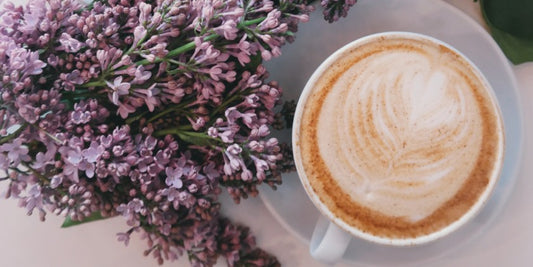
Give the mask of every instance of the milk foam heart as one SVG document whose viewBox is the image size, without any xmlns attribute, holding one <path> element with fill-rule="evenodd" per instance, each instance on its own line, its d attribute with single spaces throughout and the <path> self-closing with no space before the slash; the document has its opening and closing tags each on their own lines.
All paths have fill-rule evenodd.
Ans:
<svg viewBox="0 0 533 267">
<path fill-rule="evenodd" d="M 457 220 L 471 208 L 499 170 L 494 167 L 500 156 L 503 145 L 502 125 L 496 105 L 490 96 L 486 84 L 469 63 L 455 52 L 443 46 L 428 41 L 402 38 L 383 38 L 379 41 L 365 44 L 350 51 L 326 70 L 317 80 L 304 108 L 300 129 L 300 145 L 302 161 L 313 190 L 336 216 L 365 232 L 380 236 L 406 238 L 429 234 Z"/>
</svg>

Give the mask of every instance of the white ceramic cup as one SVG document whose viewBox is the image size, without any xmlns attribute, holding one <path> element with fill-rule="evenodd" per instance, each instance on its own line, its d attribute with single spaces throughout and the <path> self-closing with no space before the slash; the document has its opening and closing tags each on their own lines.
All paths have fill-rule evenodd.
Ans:
<svg viewBox="0 0 533 267">
<path fill-rule="evenodd" d="M 479 69 L 463 54 L 449 45 L 432 37 L 416 33 L 402 32 L 385 32 L 367 36 L 356 40 L 339 49 L 327 58 L 315 71 L 308 81 L 299 99 L 294 118 L 292 133 L 292 141 L 294 158 L 299 176 L 308 196 L 322 215 L 317 222 L 310 244 L 310 253 L 316 259 L 329 264 L 337 263 L 342 257 L 353 237 L 384 245 L 403 246 L 419 245 L 434 241 L 451 233 L 474 217 L 488 200 L 499 177 L 503 163 L 504 145 L 500 149 L 497 162 L 495 162 L 495 169 L 493 177 L 490 177 L 489 183 L 472 207 L 457 220 L 445 227 L 433 233 L 414 238 L 396 239 L 391 239 L 373 235 L 360 230 L 343 221 L 333 214 L 320 199 L 313 190 L 306 176 L 300 153 L 299 141 L 302 113 L 308 98 L 315 88 L 315 84 L 320 76 L 335 62 L 351 50 L 359 46 L 376 40 L 384 36 L 394 36 L 425 40 L 447 47 L 461 56 L 470 64 L 473 70 L 483 82 L 491 99 L 495 104 L 496 113 L 500 115 L 499 120 L 502 131 L 502 139 L 504 144 L 503 122 L 500 109 L 497 103 L 497 99 L 490 85 Z"/>
</svg>

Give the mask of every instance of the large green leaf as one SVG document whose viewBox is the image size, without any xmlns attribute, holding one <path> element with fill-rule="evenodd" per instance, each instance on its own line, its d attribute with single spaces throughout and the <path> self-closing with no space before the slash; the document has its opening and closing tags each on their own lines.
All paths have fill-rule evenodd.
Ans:
<svg viewBox="0 0 533 267">
<path fill-rule="evenodd" d="M 518 64 L 529 61 L 533 61 L 533 0 L 481 0 L 481 7 L 483 16 L 490 29 L 492 36 L 499 45 L 505 54 L 514 64 Z"/>
</svg>

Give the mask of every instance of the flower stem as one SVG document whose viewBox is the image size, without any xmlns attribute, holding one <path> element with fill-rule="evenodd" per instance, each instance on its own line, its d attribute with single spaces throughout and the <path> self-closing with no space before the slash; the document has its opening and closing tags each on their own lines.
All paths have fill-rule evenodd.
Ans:
<svg viewBox="0 0 533 267">
<path fill-rule="evenodd" d="M 138 115 L 133 117 L 128 118 L 125 122 L 128 126 L 129 125 L 135 121 L 139 120 L 145 116 L 147 113 L 148 115 L 148 111 L 145 111 Z"/>
<path fill-rule="evenodd" d="M 51 184 L 50 179 L 45 176 L 38 171 L 29 166 L 28 164 L 23 162 L 19 165 L 19 167 L 13 168 L 9 168 L 12 170 L 22 174 L 28 175 L 29 173 L 30 172 L 38 178 L 41 183 L 41 185 L 48 186 Z M 66 191 L 60 188 L 56 188 L 53 190 L 56 190 L 61 196 L 67 195 Z M 20 166 L 21 166 L 28 169 L 27 170 L 23 170 L 19 169 Z"/>
<path fill-rule="evenodd" d="M 94 81 L 83 84 L 80 86 L 85 88 L 96 87 L 104 86 L 106 85 L 105 81 L 97 80 L 98 81 Z"/>
<path fill-rule="evenodd" d="M 242 28 L 247 27 L 251 25 L 260 23 L 266 19 L 266 17 L 262 17 L 251 20 L 245 21 L 241 23 L 239 23 L 238 27 L 242 29 Z"/>
<path fill-rule="evenodd" d="M 51 139 L 56 142 L 56 143 L 61 145 L 62 143 L 63 145 L 63 142 L 45 130 L 36 125 L 32 124 L 29 125 L 31 126 L 36 129 L 36 130 L 41 131 Z"/>
<path fill-rule="evenodd" d="M 149 119 L 148 122 L 152 122 L 165 115 L 172 112 L 179 110 L 182 107 L 176 107 L 172 108 L 169 108 L 157 114 Z"/>
<path fill-rule="evenodd" d="M 169 53 L 163 58 L 157 57 L 154 61 L 150 61 L 146 59 L 139 61 L 134 64 L 138 65 L 147 65 L 152 64 L 159 63 L 165 60 L 166 59 L 171 58 L 182 53 L 184 53 L 191 50 L 195 48 L 196 46 L 194 41 L 192 41 L 188 43 L 173 50 L 169 51 Z M 215 39 L 220 36 L 217 34 L 212 34 L 204 38 L 205 41 L 210 41 Z"/>
<path fill-rule="evenodd" d="M 240 92 L 232 95 L 232 96 L 217 107 L 211 112 L 210 117 L 213 118 L 223 109 L 224 109 L 233 102 L 240 98 L 242 98 L 244 95 L 249 93 L 250 89 L 248 89 Z"/>
<path fill-rule="evenodd" d="M 48 185 L 50 183 L 49 179 L 31 167 L 27 164 L 23 163 L 21 163 L 21 165 L 28 169 L 34 175 L 45 185 Z"/>
<path fill-rule="evenodd" d="M 179 127 L 157 131 L 154 135 L 155 136 L 173 135 L 178 137 L 182 141 L 189 144 L 200 146 L 205 146 L 212 147 L 220 145 L 220 140 L 210 136 L 204 132 L 200 132 L 190 131 L 193 129 L 185 130 L 191 126 L 187 125 L 185 126 Z"/>
<path fill-rule="evenodd" d="M 190 125 L 182 125 L 184 126 L 179 126 L 177 127 L 159 130 L 154 133 L 154 136 L 164 136 L 169 134 L 172 135 L 178 135 L 183 133 L 185 131 L 183 130 L 188 130 L 192 129 L 192 126 Z"/>
<path fill-rule="evenodd" d="M 61 140 L 58 139 L 37 125 L 30 123 L 23 118 L 20 114 L 11 107 L 5 105 L 1 105 L 0 108 L 4 108 L 9 111 L 13 114 L 15 114 L 24 121 L 24 122 L 21 127 L 22 129 L 22 126 L 26 126 L 28 125 L 38 130 L 43 132 L 53 140 L 57 142 L 58 144 L 62 144 Z M 19 130 L 22 131 L 19 127 L 16 132 L 1 139 L 0 138 L 0 142 L 2 141 L 7 142 L 14 138 L 14 135 L 20 133 Z M 4 140 L 5 138 L 9 138 L 5 141 Z"/>
<path fill-rule="evenodd" d="M 25 123 L 21 125 L 16 131 L 11 134 L 4 137 L 0 139 L 0 145 L 8 142 L 17 137 L 28 125 L 28 123 Z"/>
</svg>

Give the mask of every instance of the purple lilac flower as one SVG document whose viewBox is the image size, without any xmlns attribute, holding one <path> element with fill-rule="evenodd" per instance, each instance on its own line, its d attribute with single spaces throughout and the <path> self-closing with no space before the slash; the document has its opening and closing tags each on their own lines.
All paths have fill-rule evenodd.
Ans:
<svg viewBox="0 0 533 267">
<path fill-rule="evenodd" d="M 260 54 L 264 60 L 279 56 L 281 46 L 293 40 L 298 24 L 307 20 L 311 7 L 300 1 L 287 1 L 282 5 L 269 1 L 151 1 L 95 1 L 89 9 L 75 0 L 32 1 L 25 8 L 6 3 L 0 10 L 0 93 L 3 105 L 0 110 L 0 168 L 18 170 L 9 172 L 8 196 L 19 199 L 28 212 L 38 211 L 42 219 L 46 211 L 80 221 L 97 212 L 104 217 L 123 215 L 131 228 L 117 238 L 127 244 L 133 231 L 137 231 L 147 239 L 147 254 L 152 254 L 159 262 L 178 259 L 186 253 L 193 265 L 211 266 L 222 255 L 230 266 L 246 264 L 265 265 L 278 263 L 274 258 L 256 247 L 249 230 L 220 217 L 219 195 L 225 188 L 235 200 L 257 195 L 257 187 L 261 182 L 274 187 L 281 182 L 278 167 L 286 153 L 276 139 L 270 139 L 269 127 L 275 120 L 273 109 L 280 102 L 281 90 L 275 82 L 266 83 L 268 72 L 252 58 Z M 32 169 L 17 169 L 21 163 Z"/>
<path fill-rule="evenodd" d="M 123 243 L 127 246 L 129 244 L 130 238 L 130 233 L 117 233 L 117 240 L 120 242 L 125 242 Z"/>
<path fill-rule="evenodd" d="M 166 184 L 177 189 L 181 188 L 183 185 L 183 181 L 182 183 L 181 177 L 183 174 L 183 170 L 179 168 L 180 167 L 176 168 L 167 167 L 165 170 L 166 176 L 167 176 L 166 180 Z"/>
<path fill-rule="evenodd" d="M 336 21 L 341 17 L 346 17 L 349 10 L 357 1 L 358 0 L 321 0 L 321 4 L 324 9 L 323 14 L 325 19 L 331 23 Z"/>
<path fill-rule="evenodd" d="M 86 45 L 83 44 L 83 43 L 73 38 L 67 33 L 62 33 L 59 39 L 60 44 L 62 45 L 57 48 L 58 50 L 62 49 L 69 53 L 77 52 Z"/>
<path fill-rule="evenodd" d="M 122 75 L 114 79 L 113 83 L 107 82 L 106 83 L 108 86 L 112 93 L 110 97 L 111 102 L 116 105 L 120 105 L 119 100 L 119 96 L 125 95 L 129 95 L 129 90 L 131 86 L 129 83 L 125 83 L 121 82 L 123 81 Z"/>
<path fill-rule="evenodd" d="M 11 166 L 16 166 L 20 164 L 20 162 L 26 162 L 30 160 L 30 158 L 28 154 L 29 151 L 27 146 L 23 144 L 21 139 L 17 138 L 11 143 L 6 143 L 0 146 L 0 151 L 3 152 L 7 152 L 7 158 L 12 162 Z"/>
<path fill-rule="evenodd" d="M 103 154 L 105 150 L 104 146 L 103 145 L 99 145 L 98 142 L 95 141 L 91 142 L 90 147 L 82 151 L 82 153 L 83 157 L 88 161 L 86 162 L 92 163 L 96 162 L 100 159 Z M 101 137 L 104 138 L 106 137 Z"/>
</svg>

